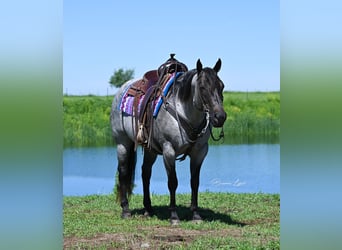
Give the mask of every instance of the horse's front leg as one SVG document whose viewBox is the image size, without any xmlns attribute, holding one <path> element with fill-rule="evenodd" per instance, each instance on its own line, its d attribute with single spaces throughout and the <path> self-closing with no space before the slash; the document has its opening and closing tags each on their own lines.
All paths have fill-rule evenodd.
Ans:
<svg viewBox="0 0 342 250">
<path fill-rule="evenodd" d="M 156 159 L 157 155 L 147 150 L 144 150 L 144 156 L 142 168 L 143 191 L 143 197 L 144 195 L 143 202 L 145 210 L 145 215 L 150 216 L 153 214 L 152 205 L 151 207 L 150 190 L 150 181 L 152 170 L 152 166 L 154 163 Z"/>
<path fill-rule="evenodd" d="M 190 155 L 191 159 L 190 161 L 191 185 L 192 192 L 191 201 L 191 209 L 193 213 L 193 220 L 196 221 L 201 221 L 202 219 L 198 212 L 198 194 L 199 184 L 200 170 L 204 159 L 208 151 L 208 144 L 206 144 L 201 147 L 200 148 L 196 147 L 192 150 L 194 152 Z"/>
<path fill-rule="evenodd" d="M 168 180 L 168 187 L 170 194 L 170 206 L 169 208 L 171 213 L 170 220 L 170 221 L 172 225 L 177 225 L 179 222 L 179 218 L 176 211 L 176 191 L 178 184 L 177 175 L 176 177 L 175 160 L 176 156 L 175 155 L 175 151 L 171 144 L 171 143 L 168 142 L 163 144 L 163 159 L 165 167 L 167 172 Z"/>
</svg>

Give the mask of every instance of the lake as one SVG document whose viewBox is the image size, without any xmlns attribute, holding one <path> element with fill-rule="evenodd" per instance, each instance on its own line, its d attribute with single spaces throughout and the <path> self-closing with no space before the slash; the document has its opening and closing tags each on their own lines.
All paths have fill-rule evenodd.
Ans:
<svg viewBox="0 0 342 250">
<path fill-rule="evenodd" d="M 241 145 L 229 145 L 209 146 L 209 152 L 203 163 L 201 171 L 199 191 L 245 193 L 280 193 L 280 144 L 243 144 Z M 68 196 L 81 196 L 93 194 L 108 194 L 113 192 L 117 163 L 115 147 L 95 147 L 93 148 L 65 148 L 63 154 L 63 195 Z M 150 185 L 151 194 L 169 194 L 167 186 L 167 177 L 161 156 L 159 156 L 152 169 L 151 186 Z M 181 162 L 177 161 L 176 166 L 178 181 L 177 193 L 191 193 L 190 180 L 189 157 L 185 161 Z M 137 148 L 137 161 L 134 194 L 142 194 L 141 168 L 143 155 L 141 148 Z"/>
</svg>

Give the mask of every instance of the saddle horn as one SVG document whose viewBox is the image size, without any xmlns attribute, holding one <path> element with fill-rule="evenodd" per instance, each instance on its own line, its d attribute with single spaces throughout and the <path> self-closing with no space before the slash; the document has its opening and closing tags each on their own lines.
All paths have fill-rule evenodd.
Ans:
<svg viewBox="0 0 342 250">
<path fill-rule="evenodd" d="M 216 73 L 218 73 L 221 68 L 221 63 L 222 65 L 221 59 L 219 58 L 214 67 L 215 68 L 213 68 Z"/>
</svg>

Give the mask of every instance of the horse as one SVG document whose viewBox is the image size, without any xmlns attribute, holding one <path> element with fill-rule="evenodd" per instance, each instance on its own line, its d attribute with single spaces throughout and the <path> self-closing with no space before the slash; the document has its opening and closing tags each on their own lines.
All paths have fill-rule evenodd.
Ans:
<svg viewBox="0 0 342 250">
<path fill-rule="evenodd" d="M 207 67 L 203 68 L 201 61 L 197 59 L 196 68 L 185 72 L 176 79 L 168 94 L 164 98 L 164 102 L 153 122 L 153 129 L 151 136 L 150 148 L 144 148 L 142 169 L 143 191 L 143 203 L 146 217 L 153 214 L 149 190 L 152 167 L 158 155 L 162 155 L 167 174 L 170 197 L 169 209 L 170 213 L 170 224 L 175 225 L 180 222 L 176 209 L 176 191 L 178 184 L 175 165 L 180 156 L 190 157 L 191 187 L 191 203 L 192 219 L 197 222 L 202 220 L 198 210 L 198 194 L 200 170 L 208 151 L 208 141 L 212 132 L 212 127 L 223 127 L 227 115 L 223 107 L 223 94 L 224 84 L 217 74 L 221 68 L 221 59 L 218 60 L 213 68 Z M 118 166 L 117 196 L 122 209 L 122 218 L 127 218 L 131 216 L 128 199 L 132 192 L 134 181 L 136 158 L 136 147 L 135 143 L 136 135 L 134 128 L 137 121 L 130 116 L 122 112 L 118 107 L 123 92 L 132 81 L 127 81 L 119 90 L 114 97 L 110 117 L 113 137 L 116 142 Z"/>
</svg>

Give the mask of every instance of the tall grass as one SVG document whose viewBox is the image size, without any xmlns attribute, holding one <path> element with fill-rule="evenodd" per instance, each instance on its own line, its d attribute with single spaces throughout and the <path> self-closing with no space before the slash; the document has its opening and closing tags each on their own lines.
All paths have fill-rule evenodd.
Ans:
<svg viewBox="0 0 342 250">
<path fill-rule="evenodd" d="M 63 98 L 64 118 L 64 146 L 96 146 L 109 145 L 113 144 L 109 118 L 111 109 L 112 97 L 85 96 L 77 97 L 72 97 L 66 96 Z"/>
<path fill-rule="evenodd" d="M 224 126 L 224 131 L 226 138 L 226 143 L 249 143 L 260 142 L 275 143 L 279 142 L 280 126 L 280 92 L 224 92 L 224 106 L 228 116 Z"/>
<path fill-rule="evenodd" d="M 228 116 L 224 126 L 225 139 L 224 143 L 234 144 L 239 143 L 253 143 L 258 142 L 275 143 L 279 142 L 280 126 L 280 92 L 224 92 L 224 106 Z M 94 96 L 64 96 L 63 100 L 64 116 L 64 147 L 77 146 L 98 146 L 113 145 L 110 123 L 110 113 L 113 96 L 104 97 Z M 219 133 L 219 129 L 214 129 L 213 134 L 217 137 Z M 209 143 L 215 143 L 211 139 Z"/>
</svg>

